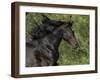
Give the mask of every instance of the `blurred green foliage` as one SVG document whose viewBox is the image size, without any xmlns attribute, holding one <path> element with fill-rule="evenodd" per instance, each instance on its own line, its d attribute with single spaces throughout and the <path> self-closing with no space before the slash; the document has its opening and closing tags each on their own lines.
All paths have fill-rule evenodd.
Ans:
<svg viewBox="0 0 100 80">
<path fill-rule="evenodd" d="M 75 33 L 75 35 L 80 46 L 80 47 L 76 49 L 72 49 L 69 45 L 68 43 L 63 40 L 62 40 L 60 45 L 59 48 L 59 52 L 60 54 L 58 62 L 61 65 L 70 65 L 89 64 L 89 16 L 87 15 L 80 15 L 64 14 L 52 14 L 46 13 L 44 14 L 50 18 L 50 19 L 54 20 L 58 20 L 67 21 L 65 22 L 72 20 L 74 22 L 73 27 L 73 29 Z M 33 13 L 29 12 L 31 13 L 26 13 L 26 41 L 27 41 L 31 38 L 30 33 L 31 32 L 33 28 L 37 26 L 37 24 L 41 24 L 41 20 L 43 19 L 41 15 L 41 13 Z M 71 16 L 73 17 L 70 17 Z"/>
</svg>

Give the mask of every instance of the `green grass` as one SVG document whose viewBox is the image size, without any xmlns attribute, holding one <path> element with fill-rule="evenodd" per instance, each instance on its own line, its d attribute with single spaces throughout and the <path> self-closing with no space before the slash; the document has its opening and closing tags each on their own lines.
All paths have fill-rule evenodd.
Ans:
<svg viewBox="0 0 100 80">
<path fill-rule="evenodd" d="M 63 40 L 62 41 L 60 45 L 59 50 L 60 55 L 58 63 L 62 65 L 71 65 L 76 64 L 74 65 L 79 64 L 88 64 L 89 62 L 89 55 L 88 54 L 84 49 L 80 48 L 79 48 L 75 50 L 70 48 L 68 44 Z"/>
<path fill-rule="evenodd" d="M 73 29 L 75 33 L 75 35 L 80 46 L 80 47 L 76 49 L 72 49 L 69 45 L 68 43 L 63 40 L 62 40 L 60 45 L 59 48 L 59 52 L 60 54 L 58 62 L 61 65 L 74 65 L 85 64 L 89 64 L 89 16 L 83 15 L 72 15 L 71 21 L 72 20 L 74 22 L 73 27 Z M 36 23 L 41 24 L 41 22 L 42 18 L 41 13 L 28 13 L 26 16 L 26 39 L 27 41 L 31 38 L 30 33 L 33 28 L 36 27 Z M 44 14 L 47 15 L 50 19 L 55 20 L 59 20 L 66 21 L 66 22 L 70 20 L 70 15 L 66 14 Z"/>
</svg>

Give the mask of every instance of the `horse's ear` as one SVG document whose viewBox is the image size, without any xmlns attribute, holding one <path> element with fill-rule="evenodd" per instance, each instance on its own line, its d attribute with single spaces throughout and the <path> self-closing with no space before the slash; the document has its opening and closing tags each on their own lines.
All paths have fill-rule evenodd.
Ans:
<svg viewBox="0 0 100 80">
<path fill-rule="evenodd" d="M 49 23 L 50 20 L 45 14 L 41 14 L 43 18 L 42 23 Z"/>
<path fill-rule="evenodd" d="M 72 19 L 72 15 L 70 15 L 69 18 L 70 18 L 68 22 L 69 26 L 71 26 L 72 28 L 73 23 Z"/>
</svg>

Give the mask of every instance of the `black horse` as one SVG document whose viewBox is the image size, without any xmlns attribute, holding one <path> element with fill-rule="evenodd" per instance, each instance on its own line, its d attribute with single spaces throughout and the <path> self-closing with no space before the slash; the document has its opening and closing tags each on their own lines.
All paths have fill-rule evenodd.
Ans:
<svg viewBox="0 0 100 80">
<path fill-rule="evenodd" d="M 57 61 L 59 57 L 59 55 L 58 48 L 62 39 L 63 39 L 69 43 L 69 46 L 70 44 L 72 48 L 76 48 L 78 47 L 78 43 L 75 37 L 74 32 L 73 30 L 72 32 L 72 24 L 73 24 L 72 22 L 58 21 L 54 20 L 50 20 L 47 16 L 43 15 L 42 15 L 44 19 L 43 20 L 41 25 L 37 25 L 37 27 L 33 29 L 31 34 L 32 38 L 32 40 L 30 42 L 26 43 L 26 67 L 44 66 L 54 66 L 58 65 Z"/>
</svg>

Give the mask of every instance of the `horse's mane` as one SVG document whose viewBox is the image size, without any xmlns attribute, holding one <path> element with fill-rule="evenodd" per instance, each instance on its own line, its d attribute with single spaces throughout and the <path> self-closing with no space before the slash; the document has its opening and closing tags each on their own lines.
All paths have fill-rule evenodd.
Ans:
<svg viewBox="0 0 100 80">
<path fill-rule="evenodd" d="M 54 29 L 58 28 L 52 25 L 45 24 L 41 24 L 37 26 L 32 29 L 31 33 L 32 39 L 39 39 L 51 33 L 52 32 L 54 31 L 52 30 L 56 30 Z"/>
<path fill-rule="evenodd" d="M 42 14 L 43 18 L 42 22 L 39 26 L 36 22 L 37 26 L 33 28 L 31 33 L 32 39 L 38 39 L 42 38 L 47 35 L 51 33 L 57 28 L 63 24 L 67 24 L 71 26 L 72 26 L 72 23 L 70 21 L 68 22 L 63 21 L 51 20 L 45 15 Z"/>
</svg>

